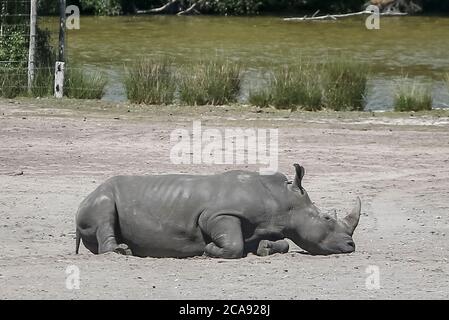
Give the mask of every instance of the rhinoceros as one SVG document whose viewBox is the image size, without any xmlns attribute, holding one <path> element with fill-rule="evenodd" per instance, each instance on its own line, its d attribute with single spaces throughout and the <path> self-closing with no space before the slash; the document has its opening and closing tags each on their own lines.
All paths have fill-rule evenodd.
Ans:
<svg viewBox="0 0 449 320">
<path fill-rule="evenodd" d="M 191 175 L 179 174 L 144 176 L 116 176 L 104 182 L 81 203 L 76 218 L 76 253 L 78 253 L 81 239 L 88 250 L 95 254 L 110 252 L 146 257 L 189 257 L 202 255 L 221 258 L 240 258 L 252 253 L 262 256 L 287 252 L 289 248 L 287 238 L 312 255 L 324 255 L 354 252 L 355 246 L 352 236 L 360 218 L 361 202 L 358 196 L 353 210 L 345 217 L 341 219 L 334 214 L 322 213 L 309 198 L 301 183 L 305 172 L 302 166 L 295 164 L 296 176 L 292 182 L 283 174 L 262 175 L 255 172 L 235 170 L 213 175 Z"/>
</svg>

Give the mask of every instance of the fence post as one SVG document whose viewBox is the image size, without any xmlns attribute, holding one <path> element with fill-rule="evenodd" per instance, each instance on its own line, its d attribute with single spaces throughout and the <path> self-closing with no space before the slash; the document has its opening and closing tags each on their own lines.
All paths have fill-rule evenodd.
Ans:
<svg viewBox="0 0 449 320">
<path fill-rule="evenodd" d="M 64 77 L 65 61 L 65 39 L 66 17 L 66 0 L 59 0 L 60 27 L 59 32 L 58 60 L 55 66 L 55 98 L 62 98 L 63 96 Z"/>
<path fill-rule="evenodd" d="M 63 93 L 64 75 L 65 63 L 63 62 L 57 61 L 55 67 L 55 84 L 54 88 L 55 92 L 55 97 L 58 98 L 63 98 Z"/>
<path fill-rule="evenodd" d="M 28 92 L 31 93 L 34 81 L 35 75 L 35 61 L 36 39 L 36 35 L 37 13 L 37 0 L 31 0 L 30 5 L 30 29 L 29 46 L 28 69 Z"/>
</svg>

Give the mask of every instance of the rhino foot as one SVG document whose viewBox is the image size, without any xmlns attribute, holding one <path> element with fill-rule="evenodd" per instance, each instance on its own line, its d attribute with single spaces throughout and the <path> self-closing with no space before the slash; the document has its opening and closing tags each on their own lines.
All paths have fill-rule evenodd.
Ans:
<svg viewBox="0 0 449 320">
<path fill-rule="evenodd" d="M 276 252 L 271 248 L 271 242 L 267 240 L 263 240 L 259 242 L 259 245 L 257 251 L 257 255 L 260 256 L 268 256 Z"/>
<path fill-rule="evenodd" d="M 125 244 L 119 244 L 113 251 L 113 252 L 124 255 L 132 255 L 132 252 L 130 248 Z"/>
<path fill-rule="evenodd" d="M 277 253 L 284 253 L 288 252 L 289 248 L 289 246 L 288 242 L 284 240 L 274 241 L 265 240 L 261 240 L 258 247 L 257 251 L 257 255 L 260 256 L 268 256 Z"/>
</svg>

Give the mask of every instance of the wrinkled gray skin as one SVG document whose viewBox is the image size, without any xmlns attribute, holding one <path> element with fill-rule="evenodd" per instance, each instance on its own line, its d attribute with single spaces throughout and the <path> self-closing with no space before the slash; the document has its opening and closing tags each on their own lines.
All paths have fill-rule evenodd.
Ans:
<svg viewBox="0 0 449 320">
<path fill-rule="evenodd" d="M 285 237 L 290 239 L 303 249 L 314 255 L 323 255 L 354 252 L 355 248 L 352 236 L 360 218 L 360 198 L 351 213 L 343 219 L 337 219 L 336 215 L 322 214 L 311 201 L 301 185 L 304 168 L 295 164 L 296 176 L 294 182 L 289 182 L 283 174 L 266 175 L 245 171 L 232 171 L 215 175 L 118 176 L 110 179 L 101 185 L 82 202 L 76 216 L 77 234 L 76 253 L 79 249 L 80 239 L 91 252 L 97 254 L 111 251 L 143 257 L 188 257 L 202 255 L 224 258 L 240 258 L 251 252 L 260 255 L 288 252 L 289 247 Z"/>
</svg>

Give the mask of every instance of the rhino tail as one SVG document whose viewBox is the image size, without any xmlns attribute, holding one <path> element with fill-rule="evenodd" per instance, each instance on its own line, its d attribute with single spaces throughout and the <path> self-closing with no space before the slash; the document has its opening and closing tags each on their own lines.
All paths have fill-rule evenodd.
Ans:
<svg viewBox="0 0 449 320">
<path fill-rule="evenodd" d="M 80 232 L 78 228 L 76 228 L 76 248 L 75 253 L 77 254 L 79 253 L 79 249 L 80 245 L 81 236 Z"/>
</svg>

